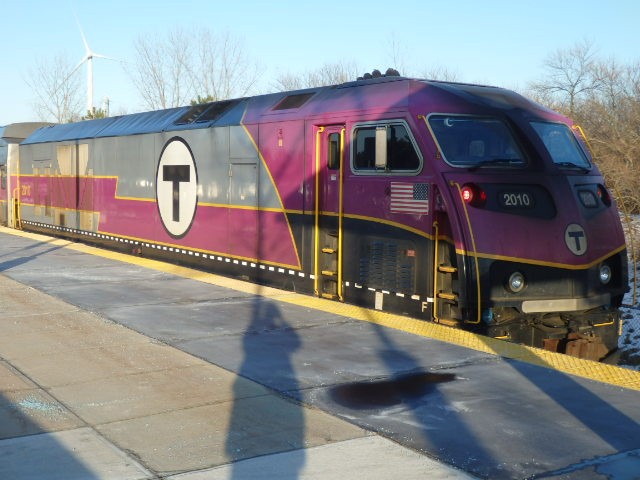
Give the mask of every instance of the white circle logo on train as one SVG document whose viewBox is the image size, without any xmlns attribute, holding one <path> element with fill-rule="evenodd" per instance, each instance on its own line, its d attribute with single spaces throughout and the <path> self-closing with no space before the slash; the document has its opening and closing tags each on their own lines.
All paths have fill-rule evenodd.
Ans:
<svg viewBox="0 0 640 480">
<path fill-rule="evenodd" d="M 569 224 L 565 231 L 565 242 L 570 251 L 575 255 L 579 256 L 584 254 L 587 250 L 588 243 L 586 234 L 584 230 L 580 225 L 576 224 Z"/>
<path fill-rule="evenodd" d="M 194 219 L 197 205 L 197 172 L 193 155 L 185 140 L 175 136 L 166 143 L 160 156 L 156 178 L 156 186 L 157 204 L 162 222 L 167 232 L 174 238 L 181 238 L 188 232 Z"/>
</svg>

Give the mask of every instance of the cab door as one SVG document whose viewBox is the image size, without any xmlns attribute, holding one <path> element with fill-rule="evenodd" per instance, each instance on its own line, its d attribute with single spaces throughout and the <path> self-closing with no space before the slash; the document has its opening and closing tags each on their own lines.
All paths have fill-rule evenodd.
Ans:
<svg viewBox="0 0 640 480">
<path fill-rule="evenodd" d="M 315 184 L 314 273 L 314 290 L 316 295 L 327 298 L 343 300 L 343 251 L 343 174 L 345 125 L 340 125 L 315 126 Z"/>
</svg>

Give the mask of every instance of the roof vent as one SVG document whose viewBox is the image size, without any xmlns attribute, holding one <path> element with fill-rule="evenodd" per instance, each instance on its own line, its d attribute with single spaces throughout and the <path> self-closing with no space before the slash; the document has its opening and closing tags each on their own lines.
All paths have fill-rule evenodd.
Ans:
<svg viewBox="0 0 640 480">
<path fill-rule="evenodd" d="M 228 110 L 239 102 L 239 100 L 228 100 L 223 101 L 194 105 L 174 123 L 178 125 L 190 124 L 196 122 L 210 122 L 215 120 Z"/>
<path fill-rule="evenodd" d="M 280 102 L 274 106 L 272 110 L 282 110 L 293 109 L 298 108 L 305 104 L 316 92 L 312 92 L 287 95 Z"/>
<path fill-rule="evenodd" d="M 196 122 L 207 122 L 215 120 L 232 107 L 239 103 L 239 100 L 235 99 L 233 100 L 221 101 L 211 104 L 196 120 Z"/>
</svg>

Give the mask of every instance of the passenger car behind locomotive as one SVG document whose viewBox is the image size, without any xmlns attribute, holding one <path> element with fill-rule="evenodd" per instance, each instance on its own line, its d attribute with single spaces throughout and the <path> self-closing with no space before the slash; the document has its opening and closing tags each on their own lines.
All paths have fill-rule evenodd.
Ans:
<svg viewBox="0 0 640 480">
<path fill-rule="evenodd" d="M 19 185 L 19 223 L 23 228 L 103 244 L 314 294 L 475 330 L 496 337 L 598 360 L 617 347 L 620 302 L 628 287 L 625 243 L 616 208 L 582 138 L 568 119 L 501 88 L 383 76 L 344 84 L 41 128 L 22 142 L 13 185 Z"/>
</svg>

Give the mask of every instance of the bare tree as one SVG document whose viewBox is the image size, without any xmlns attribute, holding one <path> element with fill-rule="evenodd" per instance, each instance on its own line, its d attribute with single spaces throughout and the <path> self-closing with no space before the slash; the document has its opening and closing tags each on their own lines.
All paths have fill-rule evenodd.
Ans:
<svg viewBox="0 0 640 480">
<path fill-rule="evenodd" d="M 135 43 L 136 59 L 130 75 L 147 108 L 152 109 L 164 109 L 187 104 L 194 94 L 188 79 L 188 69 L 191 62 L 191 54 L 192 48 L 188 36 L 180 29 L 169 32 L 165 38 L 153 40 L 143 36 L 139 37 Z"/>
<path fill-rule="evenodd" d="M 457 72 L 451 70 L 446 67 L 439 65 L 435 65 L 423 71 L 422 76 L 423 78 L 448 82 L 453 82 L 458 81 L 458 76 Z"/>
<path fill-rule="evenodd" d="M 584 40 L 567 49 L 561 49 L 548 56 L 544 63 L 546 74 L 543 80 L 531 84 L 530 88 L 541 96 L 554 99 L 564 105 L 572 117 L 575 113 L 576 103 L 580 97 L 598 90 L 603 85 L 598 70 L 594 67 L 595 59 L 595 54 L 592 41 Z"/>
<path fill-rule="evenodd" d="M 307 84 L 303 73 L 301 76 L 290 72 L 286 72 L 281 74 L 277 76 L 273 84 L 275 89 L 279 91 L 286 91 L 303 89 L 304 88 L 312 86 Z"/>
<path fill-rule="evenodd" d="M 632 173 L 637 167 L 638 158 L 640 158 L 640 96 L 637 87 L 637 79 L 640 74 L 639 65 L 620 66 L 612 60 L 598 64 L 602 86 L 597 95 L 592 95 L 585 101 L 577 105 L 576 120 L 580 122 L 589 133 L 594 155 L 611 184 L 635 197 L 635 206 L 640 207 L 640 190 L 640 179 Z"/>
<path fill-rule="evenodd" d="M 195 98 L 205 98 L 213 101 L 246 95 L 255 83 L 258 76 L 257 67 L 251 64 L 241 42 L 227 34 L 215 35 L 205 29 L 195 36 L 178 29 L 170 32 L 165 39 L 151 40 L 145 37 L 139 37 L 135 44 L 136 58 L 131 76 L 147 107 L 151 109 L 162 109 L 189 104 Z"/>
<path fill-rule="evenodd" d="M 389 55 L 392 67 L 401 73 L 405 73 L 408 70 L 406 66 L 406 52 L 407 50 L 402 43 L 398 40 L 396 34 L 392 33 L 388 41 Z"/>
<path fill-rule="evenodd" d="M 200 97 L 210 98 L 214 101 L 247 95 L 256 83 L 258 76 L 258 66 L 250 61 L 241 42 L 227 33 L 215 35 L 208 30 L 201 30 L 197 44 L 194 47 L 194 56 L 187 68 L 192 88 Z"/>
<path fill-rule="evenodd" d="M 37 60 L 34 68 L 29 71 L 26 82 L 31 88 L 35 97 L 34 108 L 39 119 L 43 121 L 52 121 L 60 123 L 64 123 L 80 119 L 83 105 L 83 96 L 80 87 L 79 75 L 74 73 L 74 66 L 63 53 L 46 60 Z"/>
<path fill-rule="evenodd" d="M 279 91 L 283 91 L 317 87 L 338 84 L 356 80 L 359 69 L 355 62 L 341 61 L 343 62 L 327 63 L 314 70 L 310 70 L 299 75 L 288 72 L 282 74 L 277 77 L 274 83 L 274 87 Z"/>
<path fill-rule="evenodd" d="M 585 49 L 572 49 L 571 53 L 577 58 L 564 58 L 564 65 L 582 65 L 582 75 L 577 75 L 578 69 L 568 69 L 565 78 L 574 78 L 573 82 L 567 82 L 564 90 L 541 89 L 539 93 L 548 95 L 544 103 L 553 108 L 565 112 L 584 128 L 594 158 L 621 206 L 634 213 L 640 212 L 640 179 L 635 173 L 640 155 L 640 63 L 621 65 L 614 59 L 600 60 L 591 55 L 586 62 Z M 564 96 L 558 96 L 557 92 L 562 92 Z"/>
<path fill-rule="evenodd" d="M 605 60 L 597 58 L 591 42 L 584 41 L 567 50 L 558 50 L 545 61 L 546 77 L 532 85 L 530 95 L 540 102 L 572 117 L 574 121 L 583 127 L 593 156 L 620 206 L 630 213 L 640 213 L 640 179 L 636 173 L 640 151 L 640 61 L 625 66 L 612 58 Z"/>
</svg>

